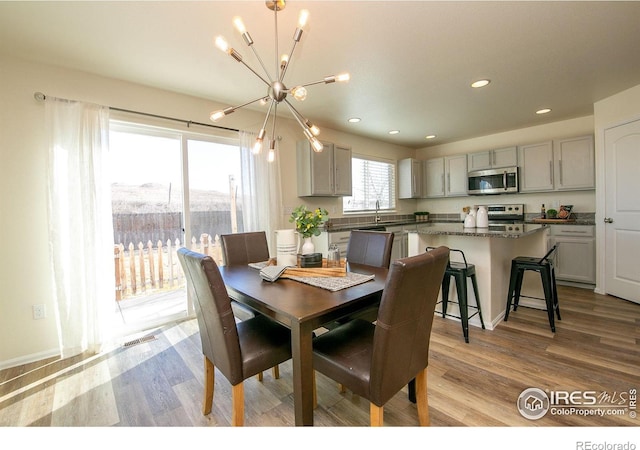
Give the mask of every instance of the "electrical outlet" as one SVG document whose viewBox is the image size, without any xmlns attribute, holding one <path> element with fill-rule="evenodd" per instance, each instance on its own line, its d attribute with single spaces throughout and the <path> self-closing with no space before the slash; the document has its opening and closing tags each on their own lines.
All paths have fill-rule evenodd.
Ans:
<svg viewBox="0 0 640 450">
<path fill-rule="evenodd" d="M 46 317 L 46 308 L 44 304 L 40 304 L 38 305 L 34 305 L 32 306 L 33 318 L 34 320 L 43 319 Z"/>
</svg>

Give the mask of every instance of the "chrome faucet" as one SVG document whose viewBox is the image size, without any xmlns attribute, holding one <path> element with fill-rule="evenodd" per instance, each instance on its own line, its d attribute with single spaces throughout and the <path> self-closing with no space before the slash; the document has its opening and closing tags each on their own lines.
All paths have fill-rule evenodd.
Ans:
<svg viewBox="0 0 640 450">
<path fill-rule="evenodd" d="M 379 200 L 376 200 L 376 205 L 375 218 L 375 222 L 378 223 L 379 223 L 381 219 L 379 215 L 379 211 L 380 207 Z"/>
</svg>

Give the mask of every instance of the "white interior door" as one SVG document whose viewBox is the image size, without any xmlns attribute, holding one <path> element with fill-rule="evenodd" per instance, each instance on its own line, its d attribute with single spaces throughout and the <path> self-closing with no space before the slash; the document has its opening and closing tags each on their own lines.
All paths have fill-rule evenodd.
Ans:
<svg viewBox="0 0 640 450">
<path fill-rule="evenodd" d="M 640 194 L 640 124 L 640 120 L 605 130 L 605 264 L 605 289 L 608 293 L 640 304 Z"/>
</svg>

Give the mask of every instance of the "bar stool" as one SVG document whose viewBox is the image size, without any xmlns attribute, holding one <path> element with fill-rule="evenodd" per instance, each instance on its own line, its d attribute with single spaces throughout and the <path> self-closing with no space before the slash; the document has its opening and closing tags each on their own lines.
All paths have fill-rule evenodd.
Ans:
<svg viewBox="0 0 640 450">
<path fill-rule="evenodd" d="M 514 312 L 517 309 L 521 295 L 521 289 L 523 280 L 524 272 L 528 270 L 540 272 L 544 292 L 547 311 L 550 325 L 552 332 L 555 332 L 554 310 L 558 320 L 561 320 L 557 292 L 555 273 L 554 267 L 551 258 L 557 248 L 557 243 L 542 258 L 534 257 L 518 256 L 512 260 L 509 288 L 505 316 L 504 320 L 507 322 L 512 303 Z M 522 295 L 522 297 L 533 298 L 538 298 L 527 296 Z"/>
<path fill-rule="evenodd" d="M 442 301 L 442 314 L 443 318 L 446 316 L 459 318 L 461 321 L 465 342 L 469 344 L 469 333 L 468 322 L 470 318 L 479 315 L 482 329 L 486 329 L 484 323 L 482 316 L 475 267 L 473 264 L 468 264 L 464 252 L 457 249 L 450 249 L 450 252 L 458 252 L 462 257 L 463 262 L 453 262 L 449 260 L 442 282 Z M 471 278 L 476 304 L 475 306 L 468 304 L 467 285 L 467 278 Z M 453 302 L 448 299 L 451 278 L 454 278 L 456 289 L 458 296 L 458 302 Z M 447 313 L 447 308 L 449 303 L 459 304 L 460 316 L 453 315 Z M 474 313 L 469 315 L 468 308 L 476 309 Z M 436 248 L 434 247 L 427 247 L 426 252 Z"/>
</svg>

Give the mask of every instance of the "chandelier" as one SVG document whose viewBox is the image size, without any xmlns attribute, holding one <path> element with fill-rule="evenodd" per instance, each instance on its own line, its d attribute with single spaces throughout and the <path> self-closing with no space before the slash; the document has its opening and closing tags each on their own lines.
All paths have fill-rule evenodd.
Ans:
<svg viewBox="0 0 640 450">
<path fill-rule="evenodd" d="M 254 42 L 245 27 L 240 17 L 235 17 L 232 21 L 246 44 L 250 47 L 264 72 L 264 77 L 245 62 L 239 52 L 232 48 L 222 36 L 218 36 L 215 41 L 217 47 L 222 51 L 228 54 L 248 69 L 267 86 L 267 95 L 239 105 L 212 112 L 210 119 L 215 122 L 243 107 L 258 102 L 265 105 L 269 104 L 265 119 L 252 148 L 253 154 L 259 154 L 262 150 L 267 133 L 266 129 L 271 117 L 271 134 L 268 138 L 269 149 L 268 154 L 268 161 L 273 161 L 275 157 L 277 109 L 280 102 L 285 104 L 301 127 L 306 138 L 315 152 L 321 152 L 324 146 L 317 138 L 320 130 L 299 112 L 286 97 L 290 94 L 298 101 L 304 101 L 307 95 L 306 87 L 320 83 L 347 82 L 350 77 L 348 73 L 326 77 L 321 80 L 296 86 L 290 89 L 285 86 L 284 81 L 286 73 L 292 59 L 294 51 L 303 34 L 303 29 L 310 13 L 306 10 L 302 10 L 299 16 L 298 25 L 293 35 L 293 45 L 289 53 L 283 55 L 278 60 L 278 11 L 285 9 L 285 0 L 266 1 L 264 2 L 268 8 L 274 12 L 275 30 L 275 69 L 273 73 L 269 72 L 254 46 Z"/>
</svg>

